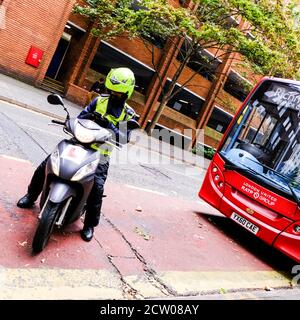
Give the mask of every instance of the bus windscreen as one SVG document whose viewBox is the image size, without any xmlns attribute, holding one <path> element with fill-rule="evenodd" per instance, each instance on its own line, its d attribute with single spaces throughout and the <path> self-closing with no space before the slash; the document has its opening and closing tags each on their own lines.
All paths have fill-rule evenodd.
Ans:
<svg viewBox="0 0 300 320">
<path fill-rule="evenodd" d="M 267 80 L 262 82 L 245 104 L 237 116 L 235 121 L 220 150 L 220 154 L 226 162 L 233 165 L 237 168 L 243 169 L 246 174 L 255 175 L 255 172 L 259 178 L 274 188 L 290 195 L 299 203 L 300 195 L 300 92 L 300 86 L 292 83 L 287 83 Z"/>
</svg>

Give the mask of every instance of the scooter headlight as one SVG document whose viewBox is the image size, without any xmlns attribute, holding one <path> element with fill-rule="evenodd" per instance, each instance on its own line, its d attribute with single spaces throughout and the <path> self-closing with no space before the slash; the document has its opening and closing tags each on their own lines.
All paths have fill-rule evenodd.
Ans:
<svg viewBox="0 0 300 320">
<path fill-rule="evenodd" d="M 96 169 L 98 165 L 99 161 L 98 159 L 97 159 L 79 169 L 74 175 L 71 179 L 73 181 L 78 181 L 87 176 L 93 173 Z"/>
<path fill-rule="evenodd" d="M 51 157 L 50 155 L 52 169 L 54 174 L 58 176 L 59 174 L 59 162 L 60 158 L 59 151 L 58 149 L 55 149 L 53 153 L 51 155 Z"/>
<path fill-rule="evenodd" d="M 75 128 L 75 130 L 74 134 L 77 140 L 83 143 L 92 143 L 95 139 L 95 135 L 93 131 L 94 130 L 88 129 L 84 127 L 78 123 Z"/>
</svg>

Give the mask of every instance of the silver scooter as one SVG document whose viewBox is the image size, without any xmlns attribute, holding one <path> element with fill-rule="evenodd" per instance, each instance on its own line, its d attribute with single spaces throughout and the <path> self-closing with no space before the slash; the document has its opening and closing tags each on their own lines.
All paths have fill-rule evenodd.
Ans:
<svg viewBox="0 0 300 320">
<path fill-rule="evenodd" d="M 40 200 L 40 207 L 39 222 L 32 243 L 32 249 L 33 253 L 38 253 L 42 251 L 48 242 L 54 226 L 60 228 L 77 220 L 84 214 L 86 201 L 94 183 L 94 177 L 98 164 L 102 161 L 106 161 L 104 156 L 90 146 L 93 144 L 104 145 L 104 143 L 113 147 L 120 148 L 111 140 L 112 136 L 108 129 L 103 128 L 93 121 L 86 119 L 70 118 L 69 112 L 65 107 L 62 98 L 56 94 L 51 94 L 46 98 L 50 104 L 62 105 L 67 114 L 65 121 L 52 120 L 51 122 L 55 124 L 62 125 L 65 132 L 73 137 L 69 140 L 65 139 L 60 142 L 47 160 L 44 184 Z M 139 124 L 135 121 L 135 129 Z"/>
</svg>

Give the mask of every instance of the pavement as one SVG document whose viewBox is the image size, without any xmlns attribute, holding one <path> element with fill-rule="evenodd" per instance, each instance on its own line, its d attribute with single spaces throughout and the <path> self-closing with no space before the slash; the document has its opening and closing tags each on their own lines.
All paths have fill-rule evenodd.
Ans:
<svg viewBox="0 0 300 320">
<path fill-rule="evenodd" d="M 40 299 L 44 300 L 57 299 L 195 299 L 270 299 L 280 296 L 278 289 L 292 292 L 294 297 L 298 297 L 297 283 L 293 283 L 289 270 L 274 271 L 269 263 L 256 257 L 256 252 L 251 252 L 243 245 L 244 237 L 238 240 L 216 224 L 224 225 L 224 221 L 234 224 L 201 200 L 196 201 L 173 197 L 153 191 L 108 181 L 105 192 L 109 195 L 103 206 L 103 216 L 92 241 L 88 243 L 81 241 L 79 233 L 82 227 L 82 220 L 77 222 L 63 230 L 55 230 L 47 246 L 41 254 L 32 256 L 31 243 L 37 222 L 38 206 L 29 211 L 16 208 L 15 203 L 23 193 L 34 170 L 32 163 L 24 160 L 0 155 L 0 239 L 2 246 L 0 253 L 0 299 Z M 64 112 L 55 106 L 50 106 L 46 101 L 47 92 L 28 85 L 0 74 L 0 100 L 59 118 L 64 116 Z M 186 162 L 206 168 L 207 164 L 202 159 L 186 157 Z M 72 115 L 76 116 L 82 108 L 66 100 L 66 105 Z M 150 152 L 160 152 L 160 145 L 153 141 L 154 149 Z M 144 139 L 140 138 L 140 147 L 147 150 Z M 276 260 L 280 255 L 276 252 L 269 255 Z"/>
</svg>

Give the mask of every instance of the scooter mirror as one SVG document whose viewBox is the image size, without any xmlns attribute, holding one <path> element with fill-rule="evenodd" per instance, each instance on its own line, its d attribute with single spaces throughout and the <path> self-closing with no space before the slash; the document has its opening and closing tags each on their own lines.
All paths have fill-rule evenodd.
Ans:
<svg viewBox="0 0 300 320">
<path fill-rule="evenodd" d="M 136 121 L 136 120 L 132 119 L 128 121 L 127 123 L 127 127 L 130 131 L 131 130 L 139 129 L 140 127 L 139 123 Z"/>
<path fill-rule="evenodd" d="M 56 105 L 60 105 L 64 106 L 64 104 L 62 98 L 57 94 L 52 94 L 48 95 L 47 99 L 48 103 Z"/>
</svg>

